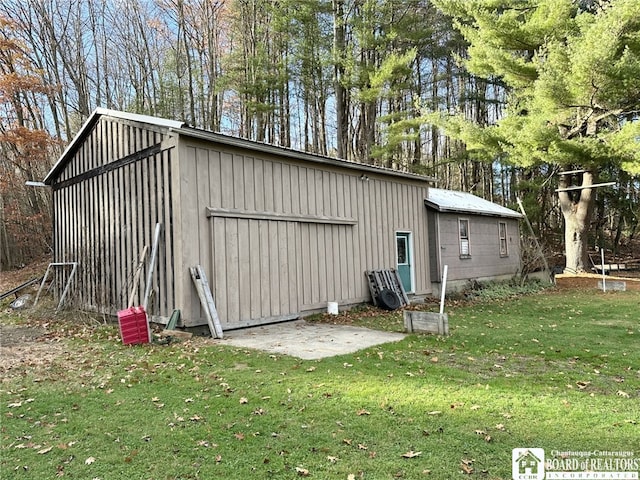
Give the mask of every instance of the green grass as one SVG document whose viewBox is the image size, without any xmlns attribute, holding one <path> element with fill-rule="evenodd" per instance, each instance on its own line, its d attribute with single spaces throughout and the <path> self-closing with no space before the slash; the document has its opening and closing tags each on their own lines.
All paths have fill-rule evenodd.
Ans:
<svg viewBox="0 0 640 480">
<path fill-rule="evenodd" d="M 156 479 L 266 478 L 379 479 L 511 478 L 511 449 L 521 446 L 565 451 L 622 450 L 640 453 L 640 295 L 622 292 L 547 292 L 449 308 L 450 337 L 410 335 L 404 341 L 318 361 L 308 361 L 196 340 L 179 344 L 127 347 L 120 344 L 116 327 L 49 320 L 50 335 L 59 338 L 60 355 L 47 367 L 16 365 L 1 380 L 1 478 Z M 399 313 L 382 316 L 366 311 L 351 322 L 400 331 L 403 323 Z M 1 323 L 42 323 L 2 313 Z"/>
</svg>

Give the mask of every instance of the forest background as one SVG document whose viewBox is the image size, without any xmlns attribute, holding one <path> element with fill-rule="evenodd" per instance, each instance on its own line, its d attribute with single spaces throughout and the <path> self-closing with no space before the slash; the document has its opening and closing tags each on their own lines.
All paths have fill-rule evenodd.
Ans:
<svg viewBox="0 0 640 480">
<path fill-rule="evenodd" d="M 549 257 L 561 252 L 563 220 L 556 192 L 561 167 L 550 162 L 520 166 L 503 157 L 478 156 L 446 130 L 425 119 L 424 110 L 464 116 L 478 125 L 492 125 L 506 115 L 510 86 L 497 76 L 475 76 L 466 67 L 470 45 L 450 19 L 430 0 L 6 0 L 0 7 L 0 270 L 19 266 L 50 252 L 51 224 L 49 189 L 26 186 L 26 182 L 41 181 L 79 128 L 96 106 L 186 121 L 192 126 L 290 148 L 437 177 L 439 187 L 466 191 L 516 209 L 516 197 L 522 198 L 528 216 Z M 615 255 L 628 252 L 640 228 L 640 180 L 614 162 L 600 168 L 600 181 L 615 180 L 616 185 L 598 190 L 589 241 Z M 575 1 L 576 8 L 599 9 L 609 1 Z"/>
</svg>

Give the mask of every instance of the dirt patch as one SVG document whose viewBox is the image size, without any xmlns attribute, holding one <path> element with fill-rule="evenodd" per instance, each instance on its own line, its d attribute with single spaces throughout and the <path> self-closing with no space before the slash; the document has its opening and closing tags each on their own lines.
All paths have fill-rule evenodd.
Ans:
<svg viewBox="0 0 640 480">
<path fill-rule="evenodd" d="M 580 275 L 566 274 L 555 275 L 555 279 L 557 287 L 563 289 L 587 289 L 585 290 L 596 289 L 601 290 L 602 280 L 602 275 L 585 273 Z M 607 275 L 605 278 L 605 286 L 609 284 L 611 290 L 617 289 L 623 286 L 625 290 L 632 291 L 640 291 L 640 278 Z"/>
<path fill-rule="evenodd" d="M 62 345 L 48 336 L 46 329 L 40 326 L 0 325 L 0 374 L 3 379 L 23 374 L 27 369 L 34 370 L 45 368 L 52 364 L 55 359 L 63 353 L 64 349 Z"/>
</svg>

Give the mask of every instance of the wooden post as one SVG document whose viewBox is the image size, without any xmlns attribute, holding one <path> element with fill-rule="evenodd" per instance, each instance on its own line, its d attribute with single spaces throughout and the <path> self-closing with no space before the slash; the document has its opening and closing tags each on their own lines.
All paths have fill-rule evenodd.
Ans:
<svg viewBox="0 0 640 480">
<path fill-rule="evenodd" d="M 152 278 L 159 244 L 159 240 L 161 228 L 161 224 L 157 222 L 155 229 L 154 240 L 151 255 L 149 267 L 149 271 L 147 273 L 146 286 L 143 301 L 143 307 L 147 312 L 148 303 L 152 285 Z"/>
<path fill-rule="evenodd" d="M 441 286 L 441 290 L 440 312 L 439 312 L 441 316 L 444 312 L 444 305 L 446 289 L 447 276 L 448 272 L 448 265 L 444 265 L 442 281 Z"/>
<path fill-rule="evenodd" d="M 141 253 L 139 258 L 139 262 L 135 272 L 134 277 L 133 283 L 129 298 L 128 304 L 128 308 L 132 308 L 134 300 L 136 291 L 138 287 L 142 269 L 146 256 L 149 246 L 145 245 Z"/>
<path fill-rule="evenodd" d="M 202 307 L 205 313 L 212 337 L 223 339 L 223 333 L 219 318 L 212 294 L 204 271 L 200 265 L 194 267 L 190 267 L 190 273 L 199 296 Z"/>
</svg>

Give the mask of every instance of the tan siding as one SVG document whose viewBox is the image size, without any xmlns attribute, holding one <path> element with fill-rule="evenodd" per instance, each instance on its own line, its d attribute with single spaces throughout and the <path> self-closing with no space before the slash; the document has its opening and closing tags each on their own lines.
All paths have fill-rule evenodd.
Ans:
<svg viewBox="0 0 640 480">
<path fill-rule="evenodd" d="M 212 286 L 215 303 L 222 321 L 227 318 L 226 314 L 227 310 L 227 300 L 225 294 L 227 290 L 227 258 L 226 227 L 227 219 L 218 218 L 214 218 L 209 220 L 212 227 L 212 233 L 211 238 L 213 239 L 212 246 L 214 252 L 213 259 L 213 264 L 208 272 L 210 279 L 216 287 Z"/>
<path fill-rule="evenodd" d="M 220 207 L 222 206 L 222 198 L 221 185 L 222 183 L 220 151 L 210 150 L 208 151 L 209 165 L 209 206 Z"/>
<path fill-rule="evenodd" d="M 263 308 L 262 302 L 263 300 L 261 280 L 261 253 L 260 221 L 250 221 L 249 226 L 247 252 L 249 275 L 249 280 L 247 284 L 247 289 L 245 293 L 248 298 L 250 306 L 249 318 L 259 318 L 262 316 Z"/>
<path fill-rule="evenodd" d="M 221 155 L 221 176 L 222 182 L 220 186 L 222 203 L 221 202 L 221 207 L 228 208 L 234 208 L 233 191 L 233 170 L 232 155 L 224 151 Z"/>
<path fill-rule="evenodd" d="M 255 318 L 259 318 L 271 315 L 271 277 L 269 274 L 269 225 L 272 222 L 259 220 L 257 221 L 258 227 L 258 240 L 260 256 L 259 263 L 259 269 L 257 273 L 260 282 L 260 291 L 259 295 L 260 301 L 260 313 Z"/>
<path fill-rule="evenodd" d="M 251 243 L 250 245 L 249 226 L 250 220 L 241 219 L 237 220 L 238 228 L 238 255 L 237 259 L 239 271 L 238 274 L 238 288 L 232 289 L 232 293 L 239 305 L 238 318 L 243 319 L 251 318 L 251 297 L 253 293 L 251 289 L 251 266 L 250 262 L 251 258 L 250 251 Z"/>
<path fill-rule="evenodd" d="M 197 217 L 192 225 L 190 230 L 192 235 L 197 236 L 198 261 L 203 267 L 210 264 L 212 260 L 212 250 L 209 245 L 210 239 L 210 234 L 208 226 L 202 219 L 204 210 L 210 201 L 211 193 L 211 185 L 209 181 L 210 175 L 210 167 L 209 150 L 200 148 L 198 149 L 189 149 L 189 154 L 195 156 L 196 178 L 196 183 L 197 187 L 194 192 L 197 203 L 196 211 Z M 212 290 L 215 286 L 215 279 L 209 275 L 208 277 Z"/>
<path fill-rule="evenodd" d="M 287 284 L 288 288 L 288 303 L 285 307 L 288 312 L 299 312 L 299 280 L 298 272 L 299 250 L 297 236 L 298 226 L 287 222 L 286 227 L 287 243 L 288 261 L 286 262 L 287 268 L 288 280 Z"/>
<path fill-rule="evenodd" d="M 227 254 L 226 258 L 227 268 L 227 279 L 228 285 L 226 293 L 227 307 L 226 315 L 224 316 L 227 320 L 240 318 L 240 299 L 241 287 L 239 271 L 239 255 L 238 232 L 238 224 L 239 220 L 235 219 L 226 219 L 226 232 Z"/>
<path fill-rule="evenodd" d="M 165 238 L 159 257 L 164 264 L 174 263 L 176 271 L 171 275 L 159 271 L 154 288 L 158 291 L 157 300 L 175 297 L 175 305 L 157 305 L 163 309 L 181 308 L 186 324 L 203 323 L 203 315 L 188 273 L 188 267 L 200 264 L 205 267 L 224 328 L 293 314 L 300 311 L 326 306 L 326 301 L 351 302 L 367 299 L 368 290 L 363 273 L 365 269 L 393 267 L 395 262 L 395 230 L 405 225 L 423 221 L 420 217 L 422 202 L 418 187 L 408 187 L 373 173 L 368 181 L 362 181 L 357 173 L 323 169 L 292 161 L 249 155 L 239 149 L 217 149 L 203 142 L 178 148 L 180 161 L 168 155 L 142 161 L 108 174 L 102 179 L 110 193 L 109 210 L 102 213 L 104 225 L 114 243 L 105 249 L 112 263 L 119 263 L 109 280 L 122 301 L 128 296 L 127 282 L 143 245 L 151 243 L 155 222 L 160 219 L 166 227 L 172 220 L 180 232 L 180 239 Z M 156 134 L 135 129 L 121 129 L 123 141 L 119 155 L 126 155 L 157 142 Z M 276 217 L 260 219 L 207 216 L 208 207 L 292 215 L 284 221 Z M 295 215 L 308 215 L 355 219 L 355 224 L 308 223 L 295 220 Z M 140 207 L 132 211 L 126 207 L 135 203 Z M 419 228 L 410 228 L 418 240 Z M 128 264 L 117 261 L 121 257 L 128 257 Z M 140 230 L 127 230 L 137 224 Z M 177 170 L 169 176 L 171 165 Z M 416 245 L 415 257 L 421 256 Z"/>
<path fill-rule="evenodd" d="M 290 213 L 292 212 L 291 171 L 291 166 L 283 163 L 282 167 L 281 180 L 282 202 L 282 212 L 286 213 Z"/>
<path fill-rule="evenodd" d="M 471 215 L 439 214 L 438 228 L 443 247 L 441 257 L 442 265 L 449 264 L 449 279 L 458 280 L 515 274 L 519 268 L 519 247 L 516 252 L 509 252 L 509 257 L 499 257 L 498 219 L 494 217 L 483 217 Z M 458 231 L 458 218 L 465 218 L 469 220 L 470 258 L 460 258 L 459 254 Z M 514 236 L 519 238 L 517 221 L 506 219 L 508 232 L 510 237 Z"/>
</svg>

